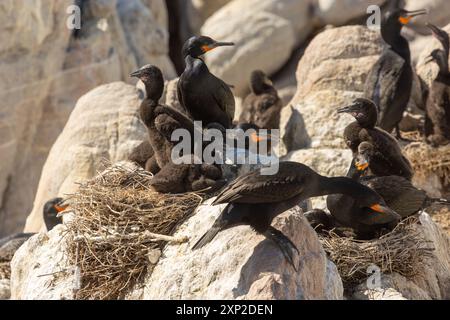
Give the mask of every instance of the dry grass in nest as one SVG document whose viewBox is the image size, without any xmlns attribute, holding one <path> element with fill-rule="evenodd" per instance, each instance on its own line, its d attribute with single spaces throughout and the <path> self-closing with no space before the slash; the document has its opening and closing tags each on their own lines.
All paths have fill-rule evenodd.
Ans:
<svg viewBox="0 0 450 320">
<path fill-rule="evenodd" d="M 399 224 L 393 231 L 376 239 L 368 241 L 362 241 L 351 238 L 338 236 L 335 232 L 331 231 L 327 234 L 318 236 L 326 252 L 337 267 L 346 289 L 350 289 L 366 280 L 368 277 L 367 270 L 369 266 L 374 265 L 378 267 L 382 273 L 398 273 L 405 277 L 410 279 L 420 274 L 423 268 L 427 266 L 427 262 L 434 248 L 430 247 L 430 242 L 425 240 L 419 227 L 417 229 L 418 217 L 410 217 Z"/>
<path fill-rule="evenodd" d="M 70 237 L 68 241 L 68 255 L 71 264 L 78 266 L 81 277 L 81 287 L 75 294 L 75 299 L 116 299 L 123 298 L 129 289 L 146 274 L 157 261 L 163 244 L 173 239 L 167 236 L 172 234 L 175 226 L 193 212 L 203 200 L 201 196 L 193 193 L 174 195 L 160 194 L 150 189 L 149 184 L 152 178 L 151 174 L 139 168 L 131 168 L 127 166 L 114 165 L 90 181 L 81 185 L 77 193 L 70 197 L 70 205 L 76 216 L 67 224 Z"/>
<path fill-rule="evenodd" d="M 437 148 L 434 148 L 423 142 L 414 142 L 404 148 L 404 153 L 411 163 L 416 174 L 425 177 L 431 173 L 437 174 L 442 180 L 444 186 L 450 186 L 450 145 Z"/>
</svg>

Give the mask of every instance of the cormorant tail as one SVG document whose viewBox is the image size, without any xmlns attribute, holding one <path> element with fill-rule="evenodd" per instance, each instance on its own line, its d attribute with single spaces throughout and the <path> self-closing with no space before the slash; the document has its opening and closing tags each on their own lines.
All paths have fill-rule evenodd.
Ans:
<svg viewBox="0 0 450 320">
<path fill-rule="evenodd" d="M 227 227 L 227 225 L 228 221 L 224 218 L 224 215 L 228 213 L 234 207 L 232 204 L 228 204 L 224 209 L 220 215 L 216 220 L 213 225 L 197 242 L 192 248 L 192 250 L 195 250 L 203 247 L 207 244 L 212 241 L 219 232 Z"/>
<path fill-rule="evenodd" d="M 192 248 L 192 250 L 195 250 L 203 247 L 214 239 L 221 229 L 219 226 L 213 225 L 210 230 L 206 232 Z"/>
</svg>

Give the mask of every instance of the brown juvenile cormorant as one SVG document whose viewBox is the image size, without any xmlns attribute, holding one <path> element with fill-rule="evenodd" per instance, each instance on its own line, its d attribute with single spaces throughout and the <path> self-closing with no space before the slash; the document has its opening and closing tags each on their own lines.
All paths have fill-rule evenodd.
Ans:
<svg viewBox="0 0 450 320">
<path fill-rule="evenodd" d="M 373 213 L 389 216 L 396 214 L 386 206 L 382 198 L 370 189 L 346 177 L 329 178 L 320 175 L 304 164 L 293 162 L 281 162 L 278 173 L 274 175 L 263 175 L 260 169 L 252 171 L 236 179 L 221 192 L 213 203 L 213 205 L 228 203 L 226 207 L 208 232 L 201 237 L 192 249 L 201 248 L 211 241 L 220 231 L 240 225 L 249 225 L 257 232 L 272 240 L 281 250 L 289 262 L 295 268 L 293 260 L 293 251 L 297 248 L 289 239 L 278 230 L 271 226 L 272 221 L 276 216 L 297 205 L 302 201 L 309 198 L 331 194 L 345 194 L 355 199 L 358 207 L 366 211 L 364 218 L 369 221 Z"/>
<path fill-rule="evenodd" d="M 367 142 L 363 142 L 359 147 L 358 155 L 356 159 L 355 166 L 360 173 L 359 182 L 367 186 L 376 192 L 385 200 L 386 204 L 403 218 L 410 216 L 430 206 L 435 203 L 448 204 L 450 203 L 448 200 L 444 199 L 429 198 L 425 191 L 417 189 L 409 180 L 399 176 L 386 176 L 382 177 L 370 176 L 362 176 L 367 169 L 367 164 L 370 164 L 372 158 L 375 152 L 373 145 Z"/>
<path fill-rule="evenodd" d="M 433 35 L 439 40 L 444 50 L 436 49 L 431 53 L 429 61 L 435 61 L 439 67 L 439 72 L 436 78 L 431 85 L 428 97 L 426 109 L 427 113 L 426 126 L 426 139 L 431 145 L 436 146 L 445 145 L 450 143 L 450 72 L 448 60 L 449 60 L 450 42 L 448 33 L 429 23 L 428 26 L 432 31 Z"/>
<path fill-rule="evenodd" d="M 280 117 L 282 106 L 282 102 L 278 95 L 277 91 L 274 87 L 272 82 L 263 71 L 260 70 L 252 71 L 250 83 L 251 92 L 245 99 L 243 103 L 243 109 L 239 119 L 239 123 L 249 123 L 254 124 L 260 128 L 265 129 L 279 129 Z"/>
<path fill-rule="evenodd" d="M 170 140 L 173 131 L 178 128 L 188 130 L 193 134 L 193 124 L 191 120 L 176 110 L 167 106 L 160 105 L 159 102 L 164 90 L 164 81 L 162 73 L 158 67 L 151 65 L 146 65 L 130 75 L 138 78 L 145 84 L 147 96 L 141 104 L 140 109 L 140 116 L 148 130 L 150 145 L 154 153 L 154 160 L 149 160 L 146 164 L 146 168 L 155 167 L 155 159 L 158 167 L 162 168 L 167 164 L 171 162 L 171 153 L 174 142 Z"/>
<path fill-rule="evenodd" d="M 370 100 L 363 98 L 358 98 L 351 105 L 338 109 L 338 113 L 348 113 L 355 117 L 356 122 L 352 123 L 345 129 L 344 138 L 347 145 L 352 151 L 355 157 L 357 153 L 359 144 L 365 141 L 370 142 L 375 147 L 375 153 L 370 164 L 370 169 L 373 174 L 377 176 L 397 175 L 405 177 L 407 179 L 411 179 L 413 175 L 413 171 L 410 163 L 403 154 L 397 141 L 387 132 L 379 128 L 375 127 L 377 116 L 377 110 L 375 104 Z"/>
<path fill-rule="evenodd" d="M 235 44 L 228 42 L 218 42 L 206 36 L 191 37 L 183 46 L 183 55 L 186 65 L 185 69 L 178 82 L 178 98 L 181 104 L 192 117 L 194 120 L 203 122 L 203 126 L 206 127 L 211 123 L 219 123 L 227 129 L 231 128 L 235 110 L 235 102 L 234 97 L 228 85 L 220 79 L 212 74 L 205 63 L 200 57 L 207 52 L 221 46 L 230 46 Z"/>
<path fill-rule="evenodd" d="M 411 95 L 413 79 L 413 70 L 411 64 L 411 55 L 408 41 L 401 35 L 401 31 L 404 25 L 408 24 L 412 18 L 421 15 L 426 14 L 427 10 L 407 11 L 402 9 L 398 9 L 388 13 L 381 26 L 381 33 L 382 37 L 388 46 L 384 51 L 369 73 L 365 86 L 365 97 L 372 99 L 379 108 L 378 126 L 390 133 L 396 127 L 398 137 L 400 137 L 400 132 L 398 126 L 403 117 L 403 114 L 407 107 Z"/>
</svg>

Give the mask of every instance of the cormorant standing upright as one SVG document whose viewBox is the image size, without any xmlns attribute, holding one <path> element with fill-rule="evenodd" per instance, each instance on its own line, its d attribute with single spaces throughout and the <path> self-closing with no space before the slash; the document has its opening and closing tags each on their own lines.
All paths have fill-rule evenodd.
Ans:
<svg viewBox="0 0 450 320">
<path fill-rule="evenodd" d="M 178 128 L 183 128 L 193 133 L 193 124 L 191 120 L 176 110 L 167 106 L 160 105 L 159 102 L 164 90 L 164 81 L 162 73 L 158 67 L 151 65 L 147 65 L 132 73 L 130 76 L 139 78 L 145 85 L 147 95 L 141 104 L 140 109 L 140 116 L 148 130 L 150 144 L 153 151 L 157 166 L 161 169 L 167 164 L 171 162 L 171 152 L 173 143 L 170 139 L 173 131 Z M 151 163 L 147 163 L 147 167 L 149 165 L 155 166 Z"/>
<path fill-rule="evenodd" d="M 413 79 L 413 70 L 411 64 L 411 55 L 408 41 L 401 35 L 401 31 L 404 25 L 408 24 L 412 18 L 421 15 L 426 14 L 427 10 L 407 11 L 402 9 L 398 9 L 388 13 L 381 26 L 381 33 L 382 37 L 388 46 L 372 68 L 366 81 L 364 96 L 375 102 L 379 109 L 378 126 L 390 133 L 396 127 L 398 137 L 400 137 L 399 124 L 407 107 L 411 95 Z"/>
<path fill-rule="evenodd" d="M 279 129 L 280 117 L 282 106 L 282 102 L 278 95 L 277 91 L 274 87 L 272 82 L 263 71 L 259 70 L 252 71 L 250 82 L 251 93 L 246 97 L 243 103 L 243 110 L 239 119 L 239 123 L 248 123 L 253 124 L 262 129 Z"/>
<path fill-rule="evenodd" d="M 371 220 L 373 216 L 381 215 L 390 217 L 398 215 L 387 207 L 381 197 L 370 189 L 346 177 L 329 178 L 320 175 L 306 165 L 295 162 L 280 162 L 279 171 L 274 175 L 263 175 L 261 169 L 257 169 L 239 177 L 225 188 L 214 201 L 213 205 L 228 203 L 209 231 L 203 235 L 193 247 L 193 249 L 201 248 L 214 239 L 219 232 L 240 225 L 249 225 L 257 232 L 272 240 L 281 250 L 288 261 L 296 269 L 293 260 L 293 251 L 297 247 L 282 233 L 270 225 L 275 217 L 310 197 L 316 197 L 331 194 L 345 194 L 355 199 L 357 206 L 364 209 L 361 220 Z"/>
<path fill-rule="evenodd" d="M 373 174 L 377 176 L 399 175 L 409 180 L 413 177 L 413 170 L 411 165 L 407 158 L 403 155 L 397 140 L 387 132 L 375 126 L 377 119 L 377 108 L 373 102 L 364 98 L 358 98 L 351 105 L 338 109 L 338 113 L 348 113 L 355 117 L 356 121 L 347 126 L 344 133 L 344 138 L 347 145 L 352 151 L 354 156 L 357 155 L 359 145 L 363 142 L 369 142 L 375 147 L 375 152 L 370 165 L 370 169 Z"/>
<path fill-rule="evenodd" d="M 448 60 L 449 60 L 450 42 L 448 33 L 431 24 L 427 24 L 433 34 L 440 42 L 442 44 L 443 50 L 439 49 L 434 50 L 430 56 L 429 61 L 435 61 L 439 67 L 439 72 L 436 78 L 431 85 L 426 108 L 427 113 L 425 134 L 428 142 L 434 146 L 446 145 L 446 144 L 450 143 L 450 72 Z"/>
<path fill-rule="evenodd" d="M 205 63 L 200 57 L 207 52 L 221 46 L 230 46 L 235 44 L 228 42 L 218 42 L 206 36 L 191 37 L 183 46 L 183 55 L 186 65 L 185 69 L 178 82 L 178 98 L 181 104 L 192 117 L 194 120 L 203 122 L 203 126 L 206 127 L 211 123 L 218 123 L 226 129 L 231 128 L 235 110 L 235 100 L 229 86 L 223 81 L 212 74 Z"/>
</svg>

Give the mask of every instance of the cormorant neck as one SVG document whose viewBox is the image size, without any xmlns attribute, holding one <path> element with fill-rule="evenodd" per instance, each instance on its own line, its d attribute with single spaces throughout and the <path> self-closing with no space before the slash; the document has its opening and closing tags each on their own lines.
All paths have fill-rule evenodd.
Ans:
<svg viewBox="0 0 450 320">
<path fill-rule="evenodd" d="M 322 196 L 334 194 L 340 194 L 347 195 L 353 198 L 357 198 L 362 197 L 365 193 L 364 186 L 357 182 L 347 177 L 324 177 L 322 176 L 320 180 L 320 194 L 316 196 Z"/>
<path fill-rule="evenodd" d="M 163 81 L 150 81 L 152 82 L 147 82 L 145 83 L 146 93 L 147 94 L 146 99 L 153 101 L 155 104 L 159 104 L 158 103 L 161 98 L 164 91 L 164 85 Z"/>
<path fill-rule="evenodd" d="M 399 33 L 398 34 L 387 32 L 383 32 L 383 29 L 382 32 L 382 36 L 385 42 L 390 46 L 392 50 L 402 57 L 406 62 L 410 64 L 411 62 L 411 54 L 409 44 L 407 40 Z"/>
<path fill-rule="evenodd" d="M 377 117 L 377 113 L 374 114 L 376 115 L 370 114 L 365 116 L 361 118 L 358 118 L 357 121 L 360 127 L 363 128 L 372 129 L 375 127 L 378 120 Z"/>
</svg>

